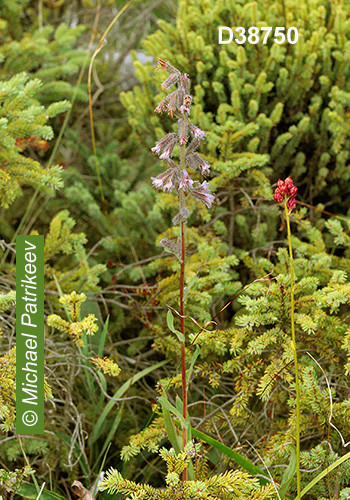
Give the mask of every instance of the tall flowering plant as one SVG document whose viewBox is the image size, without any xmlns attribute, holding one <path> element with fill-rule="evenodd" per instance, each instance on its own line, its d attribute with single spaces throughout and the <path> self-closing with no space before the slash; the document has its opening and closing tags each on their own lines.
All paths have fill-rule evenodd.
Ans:
<svg viewBox="0 0 350 500">
<path fill-rule="evenodd" d="M 290 222 L 290 213 L 296 206 L 296 197 L 298 190 L 290 176 L 283 181 L 280 178 L 277 183 L 277 187 L 274 194 L 274 200 L 276 203 L 283 204 L 287 226 L 287 227 L 290 261 L 291 285 L 291 321 L 292 343 L 293 354 L 294 358 L 295 374 L 296 402 L 296 464 L 297 486 L 297 500 L 301 500 L 301 486 L 300 463 L 300 400 L 299 377 L 298 365 L 297 348 L 295 331 L 294 312 L 294 272 L 293 257 Z"/>
<path fill-rule="evenodd" d="M 190 114 L 192 99 L 190 92 L 190 81 L 187 73 L 182 73 L 170 64 L 159 57 L 157 70 L 164 70 L 170 75 L 162 84 L 162 89 L 166 90 L 176 84 L 177 88 L 166 96 L 156 107 L 155 112 L 159 113 L 166 112 L 170 117 L 178 120 L 177 132 L 169 133 L 157 142 L 152 151 L 156 154 L 166 163 L 167 169 L 156 177 L 152 177 L 152 182 L 155 187 L 169 193 L 175 191 L 179 199 L 179 211 L 172 223 L 180 225 L 180 236 L 176 244 L 166 239 L 161 240 L 162 247 L 176 254 L 180 261 L 180 295 L 181 363 L 182 385 L 183 419 L 187 422 L 187 392 L 185 350 L 184 299 L 186 240 L 186 222 L 189 216 L 189 211 L 186 205 L 186 197 L 189 195 L 204 203 L 210 209 L 215 197 L 209 192 L 209 185 L 207 181 L 200 182 L 192 179 L 187 169 L 197 170 L 203 175 L 207 175 L 210 171 L 210 166 L 196 151 L 207 134 L 190 121 Z M 179 147 L 179 162 L 174 161 L 172 157 L 175 147 Z M 187 443 L 187 431 L 183 425 L 183 449 Z M 186 481 L 186 468 L 183 472 L 183 480 Z"/>
<path fill-rule="evenodd" d="M 181 323 L 181 332 L 174 329 L 173 318 L 168 316 L 168 326 L 178 336 L 181 346 L 182 403 L 176 400 L 176 409 L 163 394 L 158 400 L 163 408 L 163 422 L 172 445 L 171 449 L 163 448 L 158 451 L 159 455 L 166 463 L 165 488 L 156 488 L 146 483 L 138 483 L 124 478 L 117 469 L 111 468 L 99 486 L 100 491 L 107 490 L 111 493 L 117 492 L 130 495 L 127 499 L 160 500 L 180 499 L 184 500 L 203 499 L 221 500 L 231 498 L 267 500 L 272 498 L 274 486 L 266 484 L 267 478 L 260 480 L 265 486 L 260 487 L 257 479 L 250 476 L 247 472 L 239 470 L 231 470 L 209 477 L 204 454 L 200 453 L 201 446 L 192 440 L 192 432 L 187 415 L 187 380 L 185 351 L 184 298 L 186 239 L 186 222 L 190 214 L 186 204 L 188 195 L 210 207 L 215 197 L 209 192 L 209 182 L 193 180 L 190 176 L 189 169 L 198 170 L 203 176 L 210 172 L 209 164 L 196 152 L 206 134 L 189 120 L 192 100 L 188 75 L 179 71 L 163 59 L 158 59 L 158 68 L 170 74 L 161 86 L 165 90 L 176 84 L 176 89 L 165 97 L 156 107 L 155 112 L 160 113 L 165 112 L 178 121 L 177 132 L 168 133 L 164 138 L 160 139 L 152 149 L 166 164 L 166 170 L 152 180 L 154 187 L 170 193 L 175 192 L 179 199 L 179 210 L 173 220 L 174 225 L 180 225 L 180 236 L 176 243 L 166 239 L 161 240 L 162 246 L 176 255 L 180 263 L 180 297 L 179 312 Z M 171 412 L 182 425 L 182 443 L 170 417 Z M 179 147 L 179 161 L 175 161 L 172 157 L 174 150 Z M 196 358 L 193 354 L 190 369 L 192 368 Z M 262 472 L 251 463 L 254 472 Z M 242 463 L 247 464 L 246 460 L 242 458 Z M 155 424 L 153 431 L 158 429 Z M 151 445 L 153 449 L 159 447 Z"/>
</svg>

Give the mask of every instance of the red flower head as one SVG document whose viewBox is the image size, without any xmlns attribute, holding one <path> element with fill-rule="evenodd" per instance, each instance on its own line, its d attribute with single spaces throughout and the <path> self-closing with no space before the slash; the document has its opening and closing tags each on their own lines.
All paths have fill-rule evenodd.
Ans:
<svg viewBox="0 0 350 500">
<path fill-rule="evenodd" d="M 298 190 L 296 186 L 294 186 L 293 181 L 290 176 L 283 181 L 279 179 L 277 183 L 277 187 L 274 194 L 274 199 L 276 203 L 281 203 L 287 198 L 287 207 L 290 211 L 295 208 L 296 204 L 296 197 Z"/>
</svg>

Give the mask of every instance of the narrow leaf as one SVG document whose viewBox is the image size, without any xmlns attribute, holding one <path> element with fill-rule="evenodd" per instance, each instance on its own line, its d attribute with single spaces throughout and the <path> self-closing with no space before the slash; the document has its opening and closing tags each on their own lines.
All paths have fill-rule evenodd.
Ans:
<svg viewBox="0 0 350 500">
<path fill-rule="evenodd" d="M 82 451 L 78 442 L 75 442 L 73 448 L 74 453 L 75 455 L 78 459 L 83 473 L 86 478 L 90 477 L 89 476 L 89 467 L 85 456 L 82 452 Z M 68 435 L 61 432 L 54 431 L 58 438 L 67 445 L 70 450 L 71 447 L 71 437 Z"/>
<path fill-rule="evenodd" d="M 165 406 L 170 412 L 176 415 L 179 419 L 183 427 L 187 429 L 189 424 L 183 417 L 183 416 L 180 411 L 176 408 L 163 396 L 161 396 L 158 400 L 161 404 Z"/>
<path fill-rule="evenodd" d="M 172 445 L 176 452 L 177 453 L 181 452 L 180 451 L 181 443 L 177 442 L 179 437 L 181 439 L 179 435 L 177 437 L 174 425 L 170 415 L 170 411 L 166 408 L 164 404 L 162 404 L 162 409 L 165 426 L 167 433 L 169 439 Z"/>
<path fill-rule="evenodd" d="M 247 459 L 243 457 L 239 454 L 220 442 L 196 429 L 192 428 L 191 427 L 192 435 L 204 441 L 208 444 L 212 446 L 225 455 L 233 460 L 239 465 L 251 474 L 263 476 L 258 478 L 261 484 L 264 485 L 271 483 L 265 472 L 264 472 Z"/>
<path fill-rule="evenodd" d="M 103 329 L 101 335 L 98 350 L 98 354 L 101 358 L 102 357 L 107 333 L 109 322 L 109 318 L 110 316 L 108 315 Z"/>
<path fill-rule="evenodd" d="M 190 366 L 187 372 L 186 379 L 186 381 L 187 385 L 188 385 L 195 363 L 200 353 L 200 347 L 197 345 L 196 349 L 193 354 L 192 357 Z"/>
<path fill-rule="evenodd" d="M 32 484 L 27 483 L 23 483 L 20 488 L 17 492 L 17 495 L 19 495 L 25 498 L 32 499 L 37 499 L 38 495 L 38 493 L 35 486 Z M 40 496 L 40 500 L 65 500 L 65 497 L 62 496 L 56 493 L 50 491 L 46 489 L 43 489 Z"/>
<path fill-rule="evenodd" d="M 288 466 L 283 475 L 279 492 L 282 499 L 285 495 L 293 478 L 296 473 L 297 464 L 296 457 L 296 448 L 291 443 L 289 446 L 291 450 L 291 452 L 290 461 Z"/>
<path fill-rule="evenodd" d="M 175 329 L 174 324 L 174 319 L 171 311 L 169 308 L 167 315 L 167 323 L 168 327 L 172 332 L 176 334 L 178 338 L 181 342 L 185 342 L 185 336 L 179 331 Z"/>
<path fill-rule="evenodd" d="M 301 491 L 300 497 L 302 497 L 316 484 L 324 477 L 330 472 L 347 460 L 349 460 L 350 458 L 350 452 L 348 452 L 348 453 L 341 457 L 337 460 L 330 466 L 319 474 Z M 294 500 L 298 500 L 298 496 L 297 498 L 296 496 Z"/>
<path fill-rule="evenodd" d="M 115 399 L 120 399 L 127 391 L 132 385 L 143 377 L 146 376 L 153 371 L 168 363 L 168 360 L 164 360 L 147 368 L 146 368 L 140 372 L 135 374 L 124 383 L 115 393 L 110 401 L 106 405 L 93 429 L 92 433 L 90 434 L 89 443 L 90 447 L 94 443 L 103 432 L 105 420 L 110 412 L 116 404 Z"/>
</svg>

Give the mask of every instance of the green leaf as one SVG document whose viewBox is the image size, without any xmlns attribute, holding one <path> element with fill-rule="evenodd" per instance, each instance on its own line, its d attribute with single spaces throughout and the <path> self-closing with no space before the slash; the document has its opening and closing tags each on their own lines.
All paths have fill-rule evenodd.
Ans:
<svg viewBox="0 0 350 500">
<path fill-rule="evenodd" d="M 164 421 L 168 437 L 172 445 L 176 452 L 177 453 L 179 453 L 182 445 L 181 437 L 176 435 L 176 433 L 174 425 L 170 415 L 170 411 L 167 409 L 165 405 L 161 403 Z"/>
<path fill-rule="evenodd" d="M 200 347 L 197 345 L 196 349 L 193 354 L 192 357 L 190 366 L 188 370 L 187 369 L 186 381 L 187 385 L 188 385 L 195 363 L 200 353 Z"/>
<path fill-rule="evenodd" d="M 271 483 L 265 472 L 264 472 L 247 459 L 243 457 L 239 454 L 220 442 L 196 429 L 192 428 L 191 427 L 192 435 L 204 441 L 208 444 L 212 446 L 225 455 L 233 460 L 239 465 L 251 474 L 256 475 L 265 476 L 258 478 L 261 484 L 264 485 Z"/>
<path fill-rule="evenodd" d="M 183 403 L 179 396 L 177 394 L 176 397 L 176 408 L 181 415 L 183 415 Z"/>
<path fill-rule="evenodd" d="M 300 497 L 302 497 L 316 484 L 324 477 L 330 472 L 340 465 L 345 461 L 350 459 L 350 452 L 348 452 L 348 453 L 341 457 L 337 460 L 330 466 L 319 474 L 301 491 Z M 297 498 L 296 496 L 294 500 L 298 500 L 298 496 Z"/>
<path fill-rule="evenodd" d="M 115 393 L 112 399 L 107 403 L 98 420 L 94 427 L 89 439 L 89 447 L 93 444 L 103 432 L 104 428 L 104 424 L 107 417 L 110 412 L 116 404 L 116 399 L 120 399 L 127 391 L 132 385 L 143 377 L 146 376 L 153 371 L 168 363 L 168 360 L 164 360 L 147 368 L 129 378 Z"/>
<path fill-rule="evenodd" d="M 103 329 L 101 335 L 98 350 L 98 354 L 101 358 L 102 357 L 107 333 L 109 322 L 109 318 L 110 316 L 108 315 Z"/>
<path fill-rule="evenodd" d="M 172 332 L 176 334 L 178 338 L 181 342 L 185 342 L 185 336 L 180 332 L 174 328 L 174 319 L 171 311 L 169 310 L 168 309 L 167 318 L 167 323 L 168 327 Z"/>
<path fill-rule="evenodd" d="M 279 491 L 281 498 L 284 498 L 289 486 L 292 479 L 296 473 L 297 464 L 296 457 L 296 449 L 294 445 L 290 444 L 289 446 L 291 450 L 291 452 L 290 461 L 288 466 L 283 475 L 280 488 Z"/>
<path fill-rule="evenodd" d="M 180 411 L 171 404 L 166 397 L 162 396 L 157 400 L 161 403 L 161 404 L 165 406 L 170 412 L 176 415 L 179 419 L 183 427 L 187 429 L 189 425 L 189 422 L 185 420 L 183 416 Z"/>
<path fill-rule="evenodd" d="M 18 491 L 17 490 L 17 495 L 30 499 L 37 499 L 38 495 L 35 485 L 27 483 L 23 483 Z M 40 496 L 40 500 L 64 500 L 66 499 L 62 496 L 58 494 L 45 489 L 43 489 Z"/>
</svg>

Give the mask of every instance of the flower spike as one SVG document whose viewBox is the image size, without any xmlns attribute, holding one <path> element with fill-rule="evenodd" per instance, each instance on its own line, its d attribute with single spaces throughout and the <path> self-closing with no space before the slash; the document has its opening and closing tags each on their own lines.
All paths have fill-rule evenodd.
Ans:
<svg viewBox="0 0 350 500">
<path fill-rule="evenodd" d="M 156 177 L 152 177 L 153 186 L 168 192 L 176 190 L 179 196 L 187 196 L 188 194 L 206 204 L 208 208 L 212 205 L 214 197 L 209 190 L 209 185 L 206 181 L 202 183 L 192 180 L 185 166 L 198 171 L 205 176 L 210 173 L 210 165 L 196 151 L 206 136 L 205 132 L 191 122 L 189 118 L 193 98 L 190 94 L 190 80 L 188 74 L 181 72 L 167 61 L 159 58 L 156 70 L 165 70 L 170 76 L 161 84 L 163 91 L 176 84 L 177 88 L 166 96 L 155 108 L 155 113 L 166 113 L 178 119 L 178 131 L 174 133 L 169 133 L 159 140 L 151 150 L 168 164 L 168 169 Z M 180 166 L 171 159 L 175 146 L 182 148 L 182 162 Z M 190 136 L 189 131 L 192 135 L 192 139 L 188 145 Z"/>
</svg>

